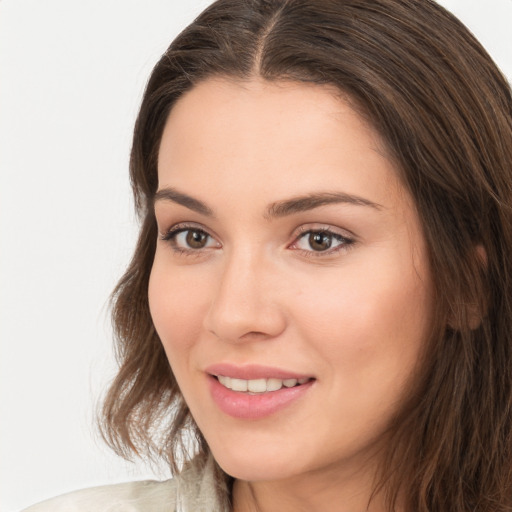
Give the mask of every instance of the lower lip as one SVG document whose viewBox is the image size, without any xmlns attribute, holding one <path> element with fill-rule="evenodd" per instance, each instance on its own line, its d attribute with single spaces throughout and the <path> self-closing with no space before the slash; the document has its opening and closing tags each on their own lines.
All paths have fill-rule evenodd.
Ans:
<svg viewBox="0 0 512 512">
<path fill-rule="evenodd" d="M 313 380 L 301 385 L 288 388 L 284 387 L 277 391 L 268 392 L 259 394 L 250 394 L 242 392 L 236 392 L 225 387 L 213 376 L 208 377 L 210 389 L 213 400 L 220 409 L 226 414 L 236 418 L 252 420 L 264 418 L 284 409 L 305 395 L 310 389 L 315 381 Z"/>
</svg>

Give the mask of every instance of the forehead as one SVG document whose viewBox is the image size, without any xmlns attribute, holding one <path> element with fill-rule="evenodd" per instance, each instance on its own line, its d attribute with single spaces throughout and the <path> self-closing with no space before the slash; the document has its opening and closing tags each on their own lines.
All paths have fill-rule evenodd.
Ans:
<svg viewBox="0 0 512 512">
<path fill-rule="evenodd" d="M 292 82 L 270 82 L 259 80 L 243 82 L 209 78 L 182 96 L 172 110 L 165 127 L 159 153 L 159 187 L 191 188 L 204 195 L 221 190 L 239 196 L 257 191 L 266 190 L 269 201 L 278 200 L 285 196 L 303 194 L 335 187 L 346 193 L 371 196 L 370 200 L 380 204 L 392 189 L 401 189 L 395 168 L 385 153 L 384 145 L 378 135 L 332 87 Z"/>
</svg>

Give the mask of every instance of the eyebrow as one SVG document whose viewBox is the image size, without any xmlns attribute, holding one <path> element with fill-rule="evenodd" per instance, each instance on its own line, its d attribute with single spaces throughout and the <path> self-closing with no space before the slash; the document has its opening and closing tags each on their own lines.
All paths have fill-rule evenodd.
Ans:
<svg viewBox="0 0 512 512">
<path fill-rule="evenodd" d="M 165 188 L 157 191 L 154 196 L 153 200 L 153 204 L 162 200 L 174 202 L 200 214 L 210 217 L 214 217 L 213 212 L 205 203 L 177 190 L 173 188 Z"/>
<path fill-rule="evenodd" d="M 270 204 L 264 216 L 267 219 L 282 217 L 311 210 L 319 207 L 331 204 L 348 204 L 358 206 L 370 207 L 377 210 L 381 210 L 385 207 L 379 204 L 358 196 L 341 192 L 318 192 L 295 197 L 282 201 L 278 201 Z M 173 188 L 165 188 L 159 190 L 155 193 L 153 202 L 162 201 L 162 200 L 174 202 L 200 214 L 210 217 L 214 217 L 213 210 L 203 202 Z"/>
<path fill-rule="evenodd" d="M 270 218 L 277 217 L 281 217 L 314 209 L 325 205 L 334 204 L 346 204 L 370 207 L 379 210 L 383 209 L 382 205 L 361 197 L 341 192 L 318 192 L 296 197 L 283 201 L 272 203 L 268 208 L 266 217 Z"/>
</svg>

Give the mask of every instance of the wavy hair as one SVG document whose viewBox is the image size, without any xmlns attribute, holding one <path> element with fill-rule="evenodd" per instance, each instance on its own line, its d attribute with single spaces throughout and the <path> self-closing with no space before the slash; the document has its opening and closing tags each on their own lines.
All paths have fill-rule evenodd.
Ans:
<svg viewBox="0 0 512 512">
<path fill-rule="evenodd" d="M 335 86 L 382 137 L 402 181 L 414 199 L 424 231 L 436 297 L 435 325 L 417 381 L 387 433 L 389 439 L 375 490 L 385 490 L 390 511 L 399 503 L 416 512 L 512 511 L 512 139 L 512 97 L 509 84 L 483 48 L 459 20 L 431 0 L 217 0 L 174 40 L 152 71 L 135 126 L 129 174 L 142 227 L 133 258 L 111 297 L 119 371 L 105 399 L 102 418 L 103 435 L 118 453 L 162 457 L 177 471 L 177 461 L 192 456 L 185 448 L 188 434 L 197 439 L 196 452 L 206 458 L 210 448 L 196 427 L 172 373 L 149 313 L 147 290 L 157 237 L 153 200 L 157 187 L 157 155 L 164 125 L 175 102 L 198 83 L 214 75 L 243 81 L 256 77 L 271 81 L 287 80 Z"/>
</svg>

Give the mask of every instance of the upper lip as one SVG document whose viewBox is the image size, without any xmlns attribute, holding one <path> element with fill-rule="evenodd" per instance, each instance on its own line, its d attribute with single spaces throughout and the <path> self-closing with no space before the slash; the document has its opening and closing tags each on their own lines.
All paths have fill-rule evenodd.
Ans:
<svg viewBox="0 0 512 512">
<path fill-rule="evenodd" d="M 275 367 L 252 364 L 244 365 L 237 365 L 230 363 L 218 363 L 207 367 L 204 372 L 216 376 L 220 375 L 234 378 L 247 380 L 275 378 L 283 380 L 288 379 L 295 379 L 312 378 L 311 375 L 296 372 Z"/>
</svg>

